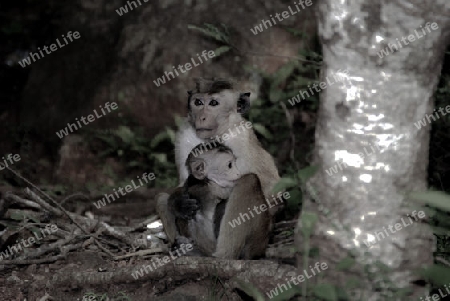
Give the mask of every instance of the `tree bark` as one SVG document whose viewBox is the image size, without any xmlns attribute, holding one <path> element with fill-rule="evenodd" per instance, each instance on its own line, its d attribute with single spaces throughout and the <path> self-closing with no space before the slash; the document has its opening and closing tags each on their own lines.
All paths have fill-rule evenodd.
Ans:
<svg viewBox="0 0 450 301">
<path fill-rule="evenodd" d="M 410 221 L 414 209 L 405 194 L 412 191 L 426 189 L 430 122 L 419 129 L 413 124 L 433 112 L 433 95 L 438 82 L 445 48 L 449 43 L 450 4 L 447 0 L 425 1 L 419 0 L 375 1 L 371 0 L 351 1 L 324 0 L 318 4 L 319 32 L 323 45 L 324 64 L 321 81 L 328 84 L 322 92 L 316 135 L 315 160 L 321 168 L 308 185 L 312 198 L 305 203 L 302 218 L 308 213 L 317 214 L 318 219 L 310 239 L 311 247 L 318 247 L 320 251 L 318 262 L 326 262 L 329 268 L 321 274 L 321 283 L 329 283 L 343 289 L 352 279 L 360 283 L 351 292 L 351 300 L 412 300 L 426 295 L 426 288 L 411 284 L 420 279 L 414 272 L 418 268 L 430 265 L 433 260 L 434 239 L 430 227 L 423 222 L 426 218 Z M 339 271 L 335 266 L 350 254 L 357 264 L 345 271 Z M 308 240 L 299 233 L 305 229 L 300 218 L 296 243 L 300 250 L 305 250 Z M 409 297 L 396 297 L 391 290 L 395 287 L 412 289 Z M 299 257 L 298 266 L 302 271 L 306 261 Z M 389 272 L 383 272 L 377 261 L 390 268 Z M 397 222 L 402 225 L 401 231 L 394 227 Z M 415 35 L 414 41 L 409 40 L 409 35 Z M 310 280 L 317 283 L 319 276 Z M 308 265 L 316 262 L 310 259 Z M 372 242 L 368 248 L 366 241 Z M 387 281 L 380 278 L 387 276 Z"/>
</svg>

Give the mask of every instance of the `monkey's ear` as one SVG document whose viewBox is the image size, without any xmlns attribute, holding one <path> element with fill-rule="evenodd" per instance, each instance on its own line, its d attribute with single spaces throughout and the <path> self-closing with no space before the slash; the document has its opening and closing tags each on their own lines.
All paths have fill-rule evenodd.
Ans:
<svg viewBox="0 0 450 301">
<path fill-rule="evenodd" d="M 240 93 L 240 95 L 237 104 L 237 112 L 241 114 L 244 114 L 248 112 L 250 108 L 250 92 L 246 92 L 244 93 Z"/>
<path fill-rule="evenodd" d="M 205 172 L 206 166 L 206 164 L 204 160 L 195 160 L 191 162 L 191 164 L 190 168 L 194 177 L 200 180 L 202 180 L 204 179 L 206 175 L 206 170 Z"/>
</svg>

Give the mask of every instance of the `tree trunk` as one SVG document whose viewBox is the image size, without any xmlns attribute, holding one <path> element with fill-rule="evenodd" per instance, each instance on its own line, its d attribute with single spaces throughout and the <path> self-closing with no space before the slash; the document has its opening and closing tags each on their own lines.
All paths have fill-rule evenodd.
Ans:
<svg viewBox="0 0 450 301">
<path fill-rule="evenodd" d="M 319 32 L 323 45 L 324 63 L 321 81 L 327 83 L 327 88 L 323 89 L 316 134 L 316 162 L 321 168 L 307 186 L 313 200 L 305 202 L 302 219 L 309 213 L 317 214 L 318 219 L 310 239 L 311 247 L 319 247 L 320 257 L 305 262 L 304 257 L 297 260 L 300 270 L 317 262 L 326 262 L 329 268 L 307 281 L 332 284 L 352 294 L 351 300 L 409 300 L 425 296 L 426 288 L 411 284 L 420 278 L 413 272 L 418 268 L 430 265 L 433 260 L 434 239 L 430 228 L 419 218 L 412 217 L 414 209 L 405 194 L 411 191 L 426 189 L 430 123 L 419 129 L 413 124 L 433 112 L 433 95 L 439 79 L 444 52 L 449 40 L 450 4 L 447 0 L 426 1 L 416 0 L 383 2 L 370 0 L 352 1 L 323 0 L 318 6 Z M 347 270 L 339 271 L 336 265 L 351 254 L 357 263 Z M 412 289 L 409 297 L 395 297 L 392 287 Z M 308 240 L 298 231 L 297 244 L 299 250 L 307 249 Z M 359 282 L 352 291 L 346 286 L 352 280 Z M 377 261 L 390 268 L 389 272 L 383 272 Z M 305 224 L 299 223 L 299 230 L 305 230 Z M 400 222 L 401 230 L 395 224 Z"/>
</svg>

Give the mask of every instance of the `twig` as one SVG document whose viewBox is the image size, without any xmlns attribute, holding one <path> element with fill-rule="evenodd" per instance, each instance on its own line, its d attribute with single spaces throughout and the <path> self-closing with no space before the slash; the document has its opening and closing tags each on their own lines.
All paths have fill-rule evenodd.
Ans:
<svg viewBox="0 0 450 301">
<path fill-rule="evenodd" d="M 441 257 L 436 257 L 436 261 L 437 261 L 449 267 L 450 267 L 450 262 Z"/>
<path fill-rule="evenodd" d="M 40 205 L 36 203 L 26 199 L 21 198 L 18 196 L 11 193 L 13 192 L 8 191 L 5 195 L 5 199 L 10 199 L 18 203 L 20 203 L 26 206 L 37 209 L 42 209 Z"/>
<path fill-rule="evenodd" d="M 119 260 L 131 257 L 138 256 L 143 256 L 152 254 L 161 253 L 165 251 L 163 248 L 152 248 L 154 249 L 142 250 L 119 256 L 115 256 L 114 259 L 115 260 Z"/>
<path fill-rule="evenodd" d="M 60 217 L 63 215 L 62 211 L 59 210 L 53 207 L 46 202 L 42 199 L 36 194 L 28 188 L 26 188 L 25 187 L 24 192 L 29 196 L 45 210 L 54 214 Z"/>
<path fill-rule="evenodd" d="M 289 128 L 291 141 L 290 156 L 290 158 L 295 165 L 297 170 L 301 169 L 299 164 L 295 159 L 295 142 L 296 144 L 295 134 L 293 130 L 293 122 L 294 122 L 292 117 L 284 102 L 280 102 L 280 105 L 284 111 L 287 119 L 287 123 Z"/>
<path fill-rule="evenodd" d="M 61 203 L 59 204 L 63 205 L 64 203 L 72 198 L 79 196 L 84 198 L 88 200 L 90 199 L 84 194 L 82 193 L 76 193 L 71 195 L 70 195 L 65 198 L 59 202 Z"/>
</svg>

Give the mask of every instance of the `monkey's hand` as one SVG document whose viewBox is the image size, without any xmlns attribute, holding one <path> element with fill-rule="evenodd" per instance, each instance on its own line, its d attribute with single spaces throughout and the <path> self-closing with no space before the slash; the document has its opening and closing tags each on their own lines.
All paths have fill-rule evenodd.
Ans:
<svg viewBox="0 0 450 301">
<path fill-rule="evenodd" d="M 174 200 L 175 209 L 175 213 L 176 217 L 186 220 L 189 220 L 194 218 L 197 212 L 200 208 L 200 204 L 199 204 L 198 200 L 190 198 L 190 196 L 186 193 L 181 194 L 178 198 Z"/>
</svg>

